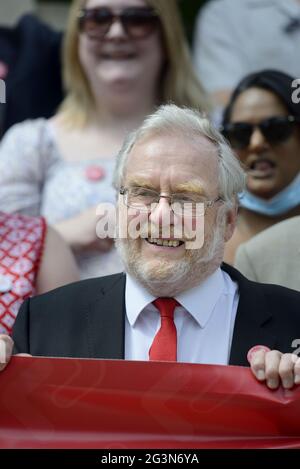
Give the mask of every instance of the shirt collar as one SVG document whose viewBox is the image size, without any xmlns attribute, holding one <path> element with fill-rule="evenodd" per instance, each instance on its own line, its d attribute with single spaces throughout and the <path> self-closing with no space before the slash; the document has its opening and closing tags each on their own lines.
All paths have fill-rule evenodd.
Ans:
<svg viewBox="0 0 300 469">
<path fill-rule="evenodd" d="M 204 328 L 210 317 L 224 289 L 224 280 L 221 268 L 219 268 L 199 285 L 187 291 L 182 293 L 176 297 L 177 301 L 190 313 L 201 327 Z"/>
<path fill-rule="evenodd" d="M 126 312 L 128 320 L 131 326 L 135 326 L 134 325 L 139 315 L 147 305 L 152 303 L 155 299 L 137 280 L 127 273 L 126 274 L 125 302 L 126 308 Z"/>
<path fill-rule="evenodd" d="M 195 287 L 176 296 L 176 300 L 188 311 L 202 328 L 206 325 L 224 289 L 224 280 L 222 272 L 219 268 L 200 284 Z M 125 301 L 127 318 L 132 327 L 145 307 L 153 302 L 157 298 L 152 295 L 135 279 L 126 272 Z"/>
</svg>

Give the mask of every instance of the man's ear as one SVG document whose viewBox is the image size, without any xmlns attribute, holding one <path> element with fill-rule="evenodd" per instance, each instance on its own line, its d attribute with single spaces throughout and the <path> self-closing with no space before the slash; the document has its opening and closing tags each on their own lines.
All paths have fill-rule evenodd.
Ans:
<svg viewBox="0 0 300 469">
<path fill-rule="evenodd" d="M 238 207 L 236 204 L 232 209 L 228 210 L 227 211 L 225 215 L 226 217 L 226 222 L 224 234 L 224 241 L 227 242 L 232 236 L 236 226 L 238 211 Z"/>
</svg>

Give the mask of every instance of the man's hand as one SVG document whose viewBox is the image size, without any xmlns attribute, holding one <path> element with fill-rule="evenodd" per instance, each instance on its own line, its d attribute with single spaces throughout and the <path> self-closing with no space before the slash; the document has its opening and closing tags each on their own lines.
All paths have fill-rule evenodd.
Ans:
<svg viewBox="0 0 300 469">
<path fill-rule="evenodd" d="M 288 353 L 284 354 L 276 350 L 269 351 L 263 349 L 255 351 L 251 356 L 250 361 L 251 369 L 256 378 L 260 381 L 266 381 L 266 385 L 271 389 L 276 389 L 280 384 L 286 389 L 291 389 L 296 384 L 300 384 L 300 359 L 296 354 Z"/>
<path fill-rule="evenodd" d="M 10 336 L 2 334 L 0 334 L 0 371 L 1 371 L 6 367 L 10 360 L 12 354 L 13 348 L 14 343 Z"/>
</svg>

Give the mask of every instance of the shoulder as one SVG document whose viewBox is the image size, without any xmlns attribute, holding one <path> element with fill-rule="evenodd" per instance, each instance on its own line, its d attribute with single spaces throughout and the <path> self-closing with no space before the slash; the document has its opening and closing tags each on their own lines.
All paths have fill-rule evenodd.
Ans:
<svg viewBox="0 0 300 469">
<path fill-rule="evenodd" d="M 225 29 L 234 26 L 243 30 L 246 25 L 250 22 L 256 24 L 257 17 L 266 16 L 267 18 L 271 10 L 277 10 L 279 1 L 273 0 L 264 0 L 262 3 L 261 0 L 210 0 L 198 11 L 198 21 L 203 22 L 209 20 L 213 21 L 216 20 L 223 20 L 224 24 L 223 25 Z M 224 20 L 226 17 L 226 23 Z"/>
<path fill-rule="evenodd" d="M 300 292 L 281 286 L 273 284 L 258 283 L 247 279 L 239 272 L 234 268 L 227 266 L 223 266 L 224 269 L 238 285 L 239 297 L 237 320 L 239 326 L 243 329 L 246 337 L 253 326 L 257 332 L 264 334 L 264 330 L 277 338 L 277 349 L 284 351 L 290 351 L 292 341 L 299 335 L 300 327 Z"/>
<path fill-rule="evenodd" d="M 45 128 L 48 124 L 48 120 L 45 118 L 39 118 L 35 119 L 26 119 L 25 121 L 15 124 L 7 130 L 6 134 L 5 134 L 4 138 L 12 134 L 25 134 L 37 132 L 40 130 Z"/>
<path fill-rule="evenodd" d="M 299 243 L 300 235 L 300 217 L 295 217 L 277 224 L 257 235 L 239 247 L 235 261 L 235 266 L 243 272 L 248 278 L 262 282 L 279 284 L 300 291 L 300 285 L 299 273 L 300 265 L 300 247 Z"/>
<path fill-rule="evenodd" d="M 109 289 L 121 287 L 125 284 L 125 273 L 120 273 L 109 276 L 89 279 L 76 282 L 55 289 L 51 291 L 34 297 L 30 299 L 30 309 L 33 313 L 41 311 L 45 312 L 50 310 L 52 315 L 59 311 L 60 315 L 62 311 L 66 314 L 85 307 L 103 297 L 103 296 Z"/>
<path fill-rule="evenodd" d="M 299 338 L 300 326 L 300 292 L 282 286 L 271 284 L 265 284 L 257 283 L 252 294 L 258 298 L 262 298 L 261 302 L 264 308 L 264 312 L 269 314 L 269 318 L 266 319 L 266 322 L 272 322 L 273 331 L 282 339 L 284 337 L 289 337 L 293 340 Z"/>
<path fill-rule="evenodd" d="M 254 284 L 254 288 L 261 291 L 270 304 L 274 305 L 274 310 L 277 310 L 280 314 L 284 315 L 288 313 L 288 307 L 292 308 L 296 312 L 300 323 L 300 316 L 299 312 L 300 306 L 300 292 L 283 286 L 272 284 L 254 282 L 250 282 Z"/>
<path fill-rule="evenodd" d="M 255 236 L 244 245 L 244 248 L 248 251 L 254 252 L 257 251 L 261 252 L 262 249 L 271 249 L 274 254 L 276 247 L 274 246 L 274 242 L 278 247 L 281 245 L 287 248 L 291 247 L 291 242 L 293 245 L 293 241 L 298 242 L 300 233 L 300 215 L 281 222 L 274 225 Z"/>
<path fill-rule="evenodd" d="M 235 332 L 234 337 L 235 345 L 237 355 L 244 349 L 245 356 L 250 347 L 259 343 L 263 344 L 286 353 L 293 351 L 294 341 L 299 336 L 300 326 L 300 316 L 299 312 L 300 300 L 300 293 L 287 288 L 272 284 L 264 284 L 251 281 L 247 279 L 234 268 L 227 266 L 223 266 L 224 269 L 238 285 L 239 298 L 237 311 L 234 328 Z"/>
<path fill-rule="evenodd" d="M 202 14 L 211 16 L 216 15 L 220 16 L 224 15 L 232 17 L 238 17 L 249 9 L 249 0 L 209 0 L 199 11 L 199 15 L 203 15 Z"/>
<path fill-rule="evenodd" d="M 8 129 L 3 138 L 1 142 L 1 149 L 5 148 L 8 144 L 18 144 L 22 143 L 24 145 L 23 152 L 27 147 L 29 145 L 38 145 L 42 134 L 49 134 L 48 121 L 44 118 L 39 118 L 37 119 L 29 119 L 23 122 L 14 125 Z"/>
<path fill-rule="evenodd" d="M 248 279 L 239 271 L 233 267 L 223 263 L 222 265 L 222 269 L 229 274 L 232 280 L 236 281 L 239 287 L 239 291 L 241 296 L 247 297 L 256 302 L 263 301 L 266 307 L 272 307 L 272 313 L 277 312 L 284 316 L 288 310 L 297 314 L 299 325 L 300 323 L 300 316 L 299 312 L 300 306 L 300 292 L 289 288 L 273 284 L 256 282 Z"/>
<path fill-rule="evenodd" d="M 26 35 L 33 41 L 37 38 L 48 44 L 49 39 L 57 38 L 61 39 L 62 35 L 63 34 L 53 29 L 46 23 L 39 19 L 36 15 L 28 13 L 22 16 L 16 28 L 17 29 L 23 32 L 23 36 Z"/>
<path fill-rule="evenodd" d="M 14 125 L 6 132 L 1 142 L 0 149 L 0 158 L 1 172 L 12 176 L 21 174 L 23 176 L 29 172 L 39 178 L 60 158 L 55 139 L 48 120 L 44 118 L 29 120 Z"/>
</svg>

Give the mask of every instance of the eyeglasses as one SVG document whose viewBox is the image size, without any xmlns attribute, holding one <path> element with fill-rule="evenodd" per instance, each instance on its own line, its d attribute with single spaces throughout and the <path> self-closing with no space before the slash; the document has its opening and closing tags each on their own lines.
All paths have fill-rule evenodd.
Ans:
<svg viewBox="0 0 300 469">
<path fill-rule="evenodd" d="M 169 203 L 173 213 L 180 216 L 197 217 L 204 216 L 207 208 L 212 206 L 219 201 L 224 201 L 220 196 L 213 200 L 208 200 L 203 197 L 191 194 L 187 194 L 179 193 L 167 195 L 162 195 L 158 192 L 142 187 L 135 187 L 127 188 L 121 187 L 119 193 L 124 196 L 124 202 L 127 207 L 137 210 L 137 211 L 149 213 L 155 209 L 159 203 L 161 197 L 169 199 Z"/>
<path fill-rule="evenodd" d="M 263 120 L 259 123 L 255 124 L 244 122 L 229 123 L 222 127 L 221 131 L 230 143 L 233 148 L 238 149 L 244 149 L 249 146 L 251 137 L 255 128 L 259 128 L 260 131 L 269 144 L 276 145 L 286 141 L 291 135 L 295 126 L 299 121 L 295 116 L 290 115 L 288 116 L 277 116 L 268 118 Z"/>
<path fill-rule="evenodd" d="M 123 9 L 120 14 L 115 14 L 109 7 L 98 7 L 100 8 L 85 9 L 81 9 L 78 14 L 79 26 L 80 31 L 86 33 L 90 38 L 99 39 L 103 39 L 110 29 L 113 22 L 117 20 L 121 22 L 122 26 L 129 37 L 135 39 L 141 39 L 146 37 L 153 33 L 157 28 L 160 22 L 158 15 L 151 7 L 128 7 Z"/>
</svg>

